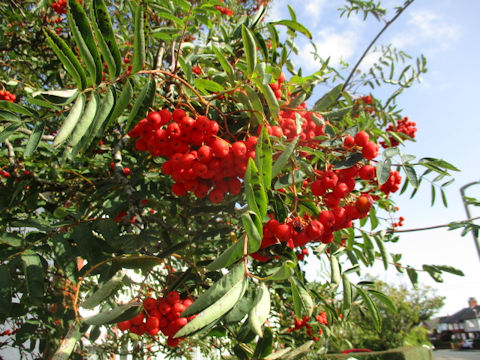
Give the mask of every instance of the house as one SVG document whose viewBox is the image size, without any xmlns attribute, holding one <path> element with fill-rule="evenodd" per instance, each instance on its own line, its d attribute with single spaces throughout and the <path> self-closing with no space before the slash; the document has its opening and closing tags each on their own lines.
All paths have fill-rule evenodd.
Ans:
<svg viewBox="0 0 480 360">
<path fill-rule="evenodd" d="M 467 339 L 480 338 L 480 307 L 475 298 L 471 297 L 468 301 L 469 306 L 460 310 L 452 315 L 448 316 L 440 317 L 438 324 L 436 327 L 436 337 L 443 340 L 463 340 Z"/>
</svg>

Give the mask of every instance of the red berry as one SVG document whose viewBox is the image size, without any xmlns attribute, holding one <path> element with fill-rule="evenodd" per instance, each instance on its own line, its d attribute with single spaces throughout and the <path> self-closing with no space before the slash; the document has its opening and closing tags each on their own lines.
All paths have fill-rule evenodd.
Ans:
<svg viewBox="0 0 480 360">
<path fill-rule="evenodd" d="M 117 325 L 119 329 L 119 330 L 124 331 L 129 330 L 131 326 L 130 321 L 128 320 L 126 321 L 124 321 L 117 324 Z"/>
<path fill-rule="evenodd" d="M 126 176 L 128 176 L 131 172 L 130 168 L 126 167 L 124 167 L 123 170 L 123 174 Z"/>
<path fill-rule="evenodd" d="M 175 291 L 171 291 L 166 295 L 166 299 L 167 301 L 170 305 L 174 305 L 176 303 L 180 300 L 180 295 Z"/>
<path fill-rule="evenodd" d="M 230 151 L 230 147 L 228 142 L 222 139 L 216 139 L 212 142 L 211 147 L 214 155 L 219 158 L 225 158 L 228 154 Z"/>
<path fill-rule="evenodd" d="M 144 316 L 143 312 L 138 313 L 135 317 L 130 320 L 131 325 L 138 326 L 142 324 L 143 324 Z"/>
<path fill-rule="evenodd" d="M 161 112 L 151 112 L 147 114 L 147 119 L 155 128 L 159 128 L 162 124 L 162 117 L 160 113 Z"/>
<path fill-rule="evenodd" d="M 176 109 L 173 111 L 172 118 L 173 116 L 173 121 L 178 122 L 184 117 L 186 116 L 186 112 L 184 110 L 180 109 Z"/>
<path fill-rule="evenodd" d="M 350 148 L 354 146 L 355 142 L 355 138 L 351 136 L 347 136 L 344 140 L 344 145 L 346 148 Z"/>
<path fill-rule="evenodd" d="M 157 328 L 158 330 L 159 326 L 159 322 L 160 323 L 158 318 L 153 316 L 147 319 L 145 324 L 147 332 L 148 331 Z"/>
<path fill-rule="evenodd" d="M 364 131 L 361 131 L 355 135 L 355 144 L 359 146 L 363 147 L 368 143 L 369 139 L 369 135 L 368 133 Z"/>
<path fill-rule="evenodd" d="M 245 158 L 247 155 L 247 147 L 243 141 L 238 141 L 232 144 L 232 151 L 235 157 L 241 159 Z"/>
<path fill-rule="evenodd" d="M 149 312 L 155 309 L 156 307 L 156 303 L 157 303 L 155 299 L 150 297 L 148 297 L 143 301 L 143 305 L 145 309 Z"/>
<path fill-rule="evenodd" d="M 324 195 L 326 191 L 326 187 L 323 185 L 322 180 L 318 179 L 311 184 L 311 190 L 313 195 L 318 196 L 322 196 Z"/>
<path fill-rule="evenodd" d="M 374 166 L 370 165 L 365 165 L 360 168 L 359 173 L 360 178 L 364 180 L 371 180 L 375 178 L 376 174 L 376 169 Z"/>
<path fill-rule="evenodd" d="M 379 148 L 377 144 L 373 142 L 369 142 L 363 147 L 362 152 L 363 157 L 369 160 L 373 160 L 374 158 L 378 156 L 379 152 Z"/>
</svg>

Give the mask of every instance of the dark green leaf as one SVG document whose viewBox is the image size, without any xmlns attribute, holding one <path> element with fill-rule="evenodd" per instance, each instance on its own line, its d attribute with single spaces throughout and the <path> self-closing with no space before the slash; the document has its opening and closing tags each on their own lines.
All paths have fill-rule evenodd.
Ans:
<svg viewBox="0 0 480 360">
<path fill-rule="evenodd" d="M 36 112 L 22 105 L 8 101 L 4 100 L 0 100 L 0 109 L 5 110 L 12 111 L 10 112 L 18 113 L 30 116 L 36 116 Z"/>
<path fill-rule="evenodd" d="M 258 341 L 252 358 L 254 360 L 260 359 L 264 359 L 267 356 L 272 353 L 273 349 L 273 332 L 270 328 L 266 327 L 265 330 L 264 336 Z"/>
<path fill-rule="evenodd" d="M 80 119 L 84 109 L 85 105 L 85 96 L 82 92 L 78 97 L 64 122 L 63 123 L 53 143 L 53 147 L 57 147 L 63 143 L 68 137 L 70 135 Z"/>
<path fill-rule="evenodd" d="M 186 336 L 203 328 L 221 317 L 234 307 L 234 306 L 243 295 L 248 285 L 247 279 L 243 277 L 241 280 L 231 287 L 216 301 L 202 311 L 191 321 L 177 332 L 174 336 L 176 338 Z"/>
<path fill-rule="evenodd" d="M 262 182 L 264 189 L 268 191 L 271 187 L 272 171 L 272 148 L 269 137 L 268 132 L 266 127 L 263 127 L 261 133 L 259 140 L 256 147 L 256 151 L 255 162 L 257 166 Z"/>
<path fill-rule="evenodd" d="M 359 162 L 363 159 L 363 157 L 361 153 L 353 153 L 346 158 L 340 161 L 334 163 L 334 169 L 336 169 L 336 170 L 349 168 L 353 166 Z"/>
<path fill-rule="evenodd" d="M 275 271 L 272 274 L 264 278 L 264 280 L 281 281 L 288 279 L 294 274 L 294 270 L 296 266 L 296 265 L 293 261 L 287 260 L 286 261 L 282 263 L 280 267 L 276 269 L 272 269 Z"/>
<path fill-rule="evenodd" d="M 110 279 L 104 284 L 96 291 L 83 301 L 80 306 L 86 309 L 91 309 L 99 304 L 108 297 L 120 287 L 123 283 L 123 279 L 125 276 L 125 272 L 122 270 L 120 270 Z"/>
<path fill-rule="evenodd" d="M 33 154 L 39 143 L 43 134 L 45 126 L 45 122 L 41 121 L 36 122 L 36 123 L 31 135 L 27 143 L 26 148 L 24 154 L 24 158 L 28 158 L 29 157 Z"/>
<path fill-rule="evenodd" d="M 156 87 L 155 81 L 153 77 L 150 77 L 145 85 L 139 94 L 134 104 L 126 123 L 126 129 L 129 130 L 132 124 L 138 122 L 136 121 L 144 117 L 149 108 L 152 104 L 154 98 Z"/>
<path fill-rule="evenodd" d="M 418 285 L 418 274 L 416 270 L 410 267 L 408 267 L 406 268 L 408 276 L 412 284 L 416 289 Z"/>
<path fill-rule="evenodd" d="M 273 165 L 272 170 L 272 178 L 276 177 L 279 174 L 283 171 L 285 166 L 294 152 L 299 139 L 299 137 L 297 137 L 291 141 L 277 159 Z"/>
<path fill-rule="evenodd" d="M 142 309 L 141 304 L 137 303 L 131 303 L 118 306 L 108 311 L 100 312 L 99 314 L 83 319 L 83 322 L 90 325 L 100 325 L 111 324 L 120 322 L 128 320 L 136 316 Z"/>
<path fill-rule="evenodd" d="M 30 301 L 33 305 L 43 305 L 44 287 L 44 279 L 43 270 L 40 257 L 35 253 L 33 251 L 27 250 L 21 256 L 23 270 L 25 277 L 26 284 L 28 296 Z"/>
<path fill-rule="evenodd" d="M 254 37 L 250 30 L 243 25 L 241 31 L 242 35 L 243 47 L 245 54 L 247 66 L 247 76 L 251 76 L 256 66 L 256 46 Z"/>
<path fill-rule="evenodd" d="M 81 116 L 81 117 L 76 126 L 71 137 L 69 145 L 75 147 L 79 142 L 83 136 L 87 133 L 93 122 L 98 108 L 98 95 L 95 91 L 91 97 L 86 106 L 84 111 Z"/>
<path fill-rule="evenodd" d="M 206 79 L 202 79 L 196 78 L 194 81 L 194 85 L 200 92 L 205 93 L 214 93 L 221 92 L 225 91 L 224 87 L 216 82 L 211 80 Z"/>
<path fill-rule="evenodd" d="M 13 123 L 6 127 L 0 134 L 0 143 L 4 142 L 7 139 L 20 127 L 23 125 L 20 123 Z"/>
<path fill-rule="evenodd" d="M 5 317 L 9 315 L 12 305 L 12 295 L 11 278 L 9 269 L 7 265 L 0 265 L 0 314 Z"/>
<path fill-rule="evenodd" d="M 358 293 L 361 297 L 363 300 L 364 305 L 366 306 L 369 313 L 374 323 L 375 327 L 379 332 L 381 328 L 381 320 L 379 312 L 377 307 L 370 297 L 369 294 L 365 293 L 361 288 L 357 286 L 356 288 Z"/>
<path fill-rule="evenodd" d="M 211 263 L 205 268 L 210 271 L 215 270 L 229 266 L 238 260 L 243 256 L 244 241 L 247 239 L 243 239 L 236 242 L 232 245 L 220 255 Z"/>
<path fill-rule="evenodd" d="M 375 297 L 385 305 L 391 312 L 396 313 L 397 310 L 396 307 L 391 299 L 383 293 L 373 289 L 368 289 L 368 292 Z"/>
<path fill-rule="evenodd" d="M 190 316 L 206 308 L 219 300 L 232 288 L 237 284 L 243 281 L 245 275 L 245 271 L 243 262 L 240 262 L 233 267 L 231 271 L 215 283 L 204 293 L 191 305 L 182 313 L 183 317 Z"/>
<path fill-rule="evenodd" d="M 135 73 L 142 69 L 145 62 L 145 37 L 144 10 L 143 1 L 136 4 L 136 10 L 134 16 L 134 49 L 132 65 L 132 73 Z"/>
<path fill-rule="evenodd" d="M 268 289 L 262 281 L 259 289 L 257 289 L 256 295 L 253 306 L 250 311 L 248 319 L 250 326 L 257 335 L 263 338 L 262 326 L 267 319 L 270 312 L 270 295 Z"/>
<path fill-rule="evenodd" d="M 123 89 L 118 99 L 115 104 L 115 106 L 109 118 L 108 125 L 107 123 L 106 129 L 108 129 L 117 119 L 120 116 L 130 103 L 133 93 L 133 89 L 129 80 L 127 80 Z"/>
<path fill-rule="evenodd" d="M 343 85 L 339 84 L 333 88 L 328 92 L 321 97 L 314 105 L 311 111 L 318 112 L 322 112 L 326 111 L 330 108 L 336 103 L 338 98 L 342 92 Z"/>
<path fill-rule="evenodd" d="M 382 185 L 386 183 L 390 175 L 390 171 L 391 165 L 390 161 L 387 161 L 383 162 L 378 162 L 377 164 L 377 168 L 376 173 L 379 185 Z"/>
</svg>

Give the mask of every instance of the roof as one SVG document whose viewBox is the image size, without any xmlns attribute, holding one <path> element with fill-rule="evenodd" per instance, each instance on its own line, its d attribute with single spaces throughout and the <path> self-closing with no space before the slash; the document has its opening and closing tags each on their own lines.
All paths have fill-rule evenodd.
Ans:
<svg viewBox="0 0 480 360">
<path fill-rule="evenodd" d="M 478 305 L 472 308 L 468 307 L 461 310 L 457 312 L 450 316 L 442 317 L 440 318 L 440 322 L 443 323 L 455 323 L 462 322 L 465 320 L 474 319 L 478 317 L 480 318 L 480 305 Z"/>
</svg>

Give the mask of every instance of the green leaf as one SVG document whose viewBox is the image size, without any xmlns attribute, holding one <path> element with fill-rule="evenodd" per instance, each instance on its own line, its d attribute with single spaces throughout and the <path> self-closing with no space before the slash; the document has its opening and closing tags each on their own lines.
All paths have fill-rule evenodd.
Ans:
<svg viewBox="0 0 480 360">
<path fill-rule="evenodd" d="M 107 64 L 109 73 L 111 78 L 119 75 L 122 65 L 122 58 L 116 42 L 111 20 L 106 6 L 104 0 L 93 0 L 93 5 L 92 10 L 95 20 L 92 24 L 96 38 L 104 59 Z"/>
<path fill-rule="evenodd" d="M 282 281 L 288 279 L 294 274 L 294 270 L 296 266 L 294 262 L 290 260 L 287 260 L 281 264 L 279 268 L 273 272 L 274 273 L 264 278 L 263 280 Z"/>
<path fill-rule="evenodd" d="M 353 166 L 359 162 L 363 159 L 363 157 L 361 153 L 353 153 L 346 158 L 340 161 L 336 162 L 334 162 L 334 169 L 336 169 L 336 170 L 349 168 Z"/>
<path fill-rule="evenodd" d="M 83 301 L 80 306 L 86 309 L 91 309 L 98 305 L 101 302 L 110 296 L 114 292 L 123 284 L 123 280 L 126 274 L 124 270 L 121 270 L 116 272 L 112 278 L 111 278 L 96 291 Z"/>
<path fill-rule="evenodd" d="M 265 190 L 269 190 L 271 188 L 272 170 L 272 148 L 269 137 L 268 132 L 265 126 L 262 129 L 260 137 L 256 147 L 256 151 L 255 162 L 262 180 L 263 186 Z"/>
<path fill-rule="evenodd" d="M 364 305 L 366 306 L 369 313 L 374 323 L 375 327 L 379 332 L 381 328 L 381 320 L 378 308 L 367 293 L 364 292 L 361 288 L 357 286 L 356 288 L 358 293 L 361 297 L 363 300 Z"/>
<path fill-rule="evenodd" d="M 222 53 L 213 45 L 212 44 L 212 49 L 214 52 L 221 66 L 227 75 L 232 85 L 235 82 L 234 71 L 232 66 Z"/>
<path fill-rule="evenodd" d="M 73 130 L 77 123 L 80 119 L 81 115 L 83 112 L 85 104 L 85 96 L 82 92 L 77 98 L 77 99 L 64 122 L 61 127 L 53 143 L 54 148 L 60 145 L 66 140 Z"/>
<path fill-rule="evenodd" d="M 343 292 L 343 300 L 342 307 L 343 311 L 347 311 L 351 308 L 352 300 L 352 285 L 349 280 L 346 274 L 344 273 L 342 274 Z"/>
<path fill-rule="evenodd" d="M 381 292 L 373 289 L 368 289 L 368 292 L 375 297 L 385 305 L 391 312 L 396 313 L 397 311 L 396 307 L 393 302 L 388 296 Z"/>
<path fill-rule="evenodd" d="M 246 231 L 248 239 L 248 254 L 255 252 L 260 248 L 262 240 L 262 236 L 261 232 L 262 230 L 260 221 L 254 222 L 251 217 L 250 213 L 245 213 L 241 215 L 242 224 Z"/>
<path fill-rule="evenodd" d="M 386 183 L 390 175 L 390 171 L 391 165 L 390 161 L 386 161 L 384 162 L 378 162 L 377 165 L 376 173 L 379 185 L 382 185 Z"/>
<path fill-rule="evenodd" d="M 12 111 L 10 112 L 18 113 L 30 116 L 36 116 L 36 112 L 24 106 L 19 104 L 4 100 L 0 100 L 0 109 L 5 110 Z"/>
<path fill-rule="evenodd" d="M 4 142 L 5 140 L 9 138 L 9 136 L 13 134 L 18 128 L 22 126 L 22 123 L 13 123 L 6 127 L 0 134 L 0 143 Z"/>
<path fill-rule="evenodd" d="M 419 184 L 418 178 L 414 168 L 413 167 L 413 166 L 408 165 L 404 165 L 402 166 L 406 174 L 408 179 L 412 185 L 416 188 L 418 188 Z"/>
<path fill-rule="evenodd" d="M 282 25 L 288 27 L 290 30 L 299 32 L 306 36 L 308 39 L 312 39 L 312 35 L 308 29 L 306 27 L 299 23 L 293 20 L 282 20 L 278 21 L 272 22 L 269 24 L 278 25 Z"/>
<path fill-rule="evenodd" d="M 272 170 L 272 178 L 275 177 L 283 171 L 285 166 L 294 152 L 299 140 L 299 139 L 298 135 L 294 140 L 289 143 L 283 152 L 282 152 L 273 165 Z"/>
<path fill-rule="evenodd" d="M 396 147 L 392 147 L 394 148 L 388 148 L 384 150 L 382 156 L 384 160 L 388 160 L 395 156 L 400 155 L 400 150 Z"/>
<path fill-rule="evenodd" d="M 132 73 L 135 73 L 142 69 L 145 62 L 145 34 L 144 13 L 144 9 L 143 0 L 136 6 L 136 10 L 134 16 L 134 39 L 132 69 Z"/>
<path fill-rule="evenodd" d="M 258 336 L 263 337 L 262 326 L 267 319 L 270 312 L 270 295 L 268 289 L 264 283 L 261 283 L 260 288 L 256 293 L 254 304 L 249 313 L 248 319 L 250 326 Z"/>
<path fill-rule="evenodd" d="M 133 93 L 133 89 L 130 81 L 127 80 L 123 89 L 118 99 L 115 103 L 115 106 L 110 116 L 109 115 L 109 120 L 107 125 L 104 129 L 108 129 L 123 112 L 127 107 L 130 103 Z"/>
<path fill-rule="evenodd" d="M 98 84 L 101 82 L 103 65 L 100 58 L 90 26 L 87 16 L 82 6 L 75 0 L 68 0 L 69 11 L 67 13 L 68 24 L 76 43 L 80 53 L 80 55 L 83 59 L 88 71 L 90 80 L 89 85 Z"/>
<path fill-rule="evenodd" d="M 104 97 L 100 101 L 100 106 L 98 110 L 95 115 L 93 122 L 89 129 L 89 133 L 83 137 L 81 142 L 78 147 L 81 149 L 84 149 L 89 146 L 94 139 L 98 139 L 102 136 L 105 129 L 105 124 L 108 119 L 110 113 L 115 103 L 115 99 L 111 85 L 105 93 Z"/>
<path fill-rule="evenodd" d="M 273 349 L 273 333 L 272 329 L 266 327 L 264 336 L 260 338 L 256 345 L 254 353 L 252 359 L 256 360 L 257 359 L 263 359 L 267 356 L 272 353 Z"/>
<path fill-rule="evenodd" d="M 244 242 L 247 239 L 243 239 L 236 242 L 232 245 L 219 256 L 211 263 L 205 268 L 210 271 L 211 271 L 230 266 L 232 264 L 238 260 L 243 257 Z"/>
<path fill-rule="evenodd" d="M 416 288 L 418 287 L 418 274 L 416 270 L 410 267 L 408 267 L 406 268 L 408 276 L 411 282 L 415 289 Z"/>
<path fill-rule="evenodd" d="M 255 213 L 260 221 L 265 217 L 267 209 L 267 200 L 268 202 L 267 194 L 261 181 L 259 172 L 255 164 L 254 160 L 250 158 L 247 167 L 244 186 L 245 186 L 245 192 L 249 209 Z"/>
<path fill-rule="evenodd" d="M 28 141 L 26 147 L 24 154 L 24 158 L 28 158 L 29 157 L 33 154 L 37 147 L 40 141 L 44 131 L 45 126 L 45 122 L 43 121 L 37 121 L 31 135 L 30 136 Z"/>
<path fill-rule="evenodd" d="M 379 249 L 382 256 L 382 260 L 384 265 L 385 270 L 387 270 L 389 263 L 389 257 L 384 244 L 384 237 L 382 236 L 375 236 L 374 238 L 377 245 Z"/>
<path fill-rule="evenodd" d="M 11 278 L 9 269 L 7 265 L 0 265 L 0 314 L 5 317 L 9 316 L 12 306 L 12 289 Z"/>
<path fill-rule="evenodd" d="M 321 97 L 314 105 L 311 111 L 316 112 L 321 112 L 326 111 L 330 108 L 336 103 L 338 98 L 342 92 L 343 84 L 339 84 L 333 88 L 328 92 Z"/>
<path fill-rule="evenodd" d="M 337 285 L 340 283 L 341 279 L 341 275 L 340 266 L 338 262 L 338 260 L 336 256 L 332 255 L 330 258 L 331 272 L 331 283 L 335 285 Z"/>
<path fill-rule="evenodd" d="M 226 315 L 224 319 L 225 323 L 234 324 L 238 323 L 248 314 L 254 303 L 255 297 L 255 292 L 250 288 L 248 292 L 247 290 L 244 295 Z"/>
<path fill-rule="evenodd" d="M 444 272 L 447 272 L 456 275 L 461 276 L 465 276 L 465 274 L 459 269 L 446 265 L 435 265 L 436 268 Z"/>
<path fill-rule="evenodd" d="M 196 78 L 194 81 L 194 85 L 200 92 L 205 93 L 214 93 L 221 92 L 225 91 L 224 87 L 214 81 L 206 79 L 202 79 Z"/>
<path fill-rule="evenodd" d="M 301 319 L 304 312 L 309 316 L 311 316 L 313 312 L 314 305 L 311 296 L 303 286 L 295 277 L 289 279 L 291 285 L 293 301 L 294 301 L 295 314 L 297 318 Z"/>
<path fill-rule="evenodd" d="M 273 91 L 270 86 L 263 84 L 260 79 L 257 78 L 253 79 L 253 80 L 255 84 L 260 91 L 264 96 L 267 102 L 268 108 L 270 112 L 271 115 L 275 121 L 279 121 L 279 112 L 280 108 L 277 100 Z"/>
<path fill-rule="evenodd" d="M 190 316 L 206 308 L 220 299 L 233 287 L 237 284 L 243 281 L 245 276 L 245 272 L 244 263 L 240 262 L 233 267 L 229 273 L 225 275 L 216 282 L 191 305 L 181 314 L 184 317 Z"/>
<path fill-rule="evenodd" d="M 44 28 L 43 30 L 47 41 L 50 46 L 64 66 L 67 71 L 72 77 L 75 82 L 76 82 L 78 87 L 82 90 L 86 87 L 86 75 L 84 70 L 82 66 L 76 57 L 71 49 L 65 41 L 48 28 Z"/>
<path fill-rule="evenodd" d="M 265 116 L 264 113 L 263 109 L 263 105 L 257 93 L 254 89 L 249 86 L 245 86 L 244 88 L 247 93 L 247 95 L 243 94 L 242 92 L 238 92 L 238 94 L 245 96 L 251 105 L 252 111 L 251 118 L 255 119 L 256 125 L 261 125 L 263 122 Z"/>
<path fill-rule="evenodd" d="M 149 108 L 152 104 L 154 98 L 156 87 L 155 80 L 151 76 L 139 94 L 134 104 L 126 123 L 126 131 L 130 130 L 131 124 L 144 117 Z"/>
<path fill-rule="evenodd" d="M 111 324 L 120 322 L 128 320 L 136 316 L 140 312 L 142 308 L 141 304 L 137 303 L 132 303 L 128 304 L 120 305 L 111 310 L 102 312 L 93 316 L 81 320 L 85 323 L 89 325 L 100 325 Z"/>
<path fill-rule="evenodd" d="M 256 66 L 256 46 L 254 37 L 250 30 L 242 24 L 242 29 L 241 29 L 243 45 L 244 50 L 246 59 L 247 67 L 247 76 L 251 76 Z"/>
<path fill-rule="evenodd" d="M 87 133 L 93 122 L 98 108 L 98 94 L 94 91 L 85 108 L 85 110 L 81 116 L 80 120 L 76 126 L 71 137 L 69 144 L 70 146 L 75 147 L 79 142 L 83 136 Z"/>
<path fill-rule="evenodd" d="M 433 265 L 423 265 L 422 268 L 425 271 L 431 276 L 434 281 L 441 283 L 443 282 L 443 277 L 442 279 L 441 271 L 437 266 Z"/>
<path fill-rule="evenodd" d="M 202 311 L 191 321 L 177 332 L 174 336 L 174 338 L 183 337 L 199 330 L 210 324 L 224 315 L 236 304 L 243 295 L 248 285 L 248 280 L 244 277 L 232 287 L 227 290 L 220 298 Z"/>
<path fill-rule="evenodd" d="M 44 287 L 43 267 L 42 266 L 40 257 L 37 254 L 30 250 L 26 250 L 21 256 L 22 265 L 27 289 L 28 297 L 30 301 L 33 305 L 43 305 Z"/>
<path fill-rule="evenodd" d="M 39 91 L 35 92 L 31 95 L 35 98 L 38 97 L 45 99 L 48 102 L 56 105 L 60 105 L 65 106 L 74 101 L 78 94 L 78 89 L 72 89 L 70 90 L 61 90 Z"/>
</svg>

